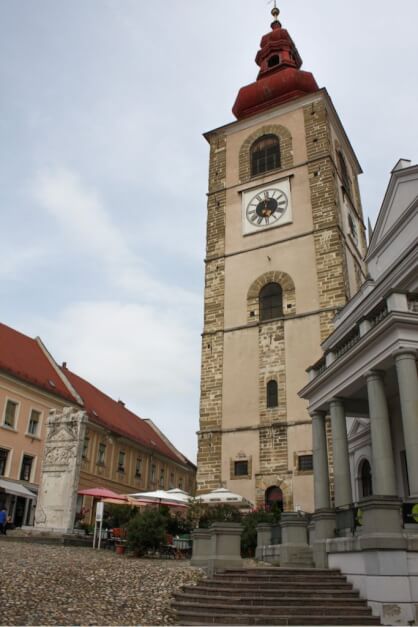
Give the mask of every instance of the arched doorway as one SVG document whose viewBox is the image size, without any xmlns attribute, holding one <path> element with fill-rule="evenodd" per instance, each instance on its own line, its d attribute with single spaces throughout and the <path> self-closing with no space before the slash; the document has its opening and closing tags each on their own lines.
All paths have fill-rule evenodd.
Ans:
<svg viewBox="0 0 418 627">
<path fill-rule="evenodd" d="M 369 496 L 373 494 L 372 475 L 370 463 L 366 458 L 361 463 L 359 469 L 359 478 L 360 496 L 364 498 Z"/>
<path fill-rule="evenodd" d="M 270 486 L 265 492 L 265 507 L 267 511 L 277 507 L 279 511 L 283 511 L 283 493 L 281 489 L 277 486 Z"/>
</svg>

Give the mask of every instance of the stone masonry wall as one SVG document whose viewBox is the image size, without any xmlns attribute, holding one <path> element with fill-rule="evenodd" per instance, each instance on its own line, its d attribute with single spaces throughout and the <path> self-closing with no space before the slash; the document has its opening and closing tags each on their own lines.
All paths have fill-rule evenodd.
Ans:
<svg viewBox="0 0 418 627">
<path fill-rule="evenodd" d="M 211 139 L 209 177 L 209 186 L 207 224 L 207 249 L 205 277 L 204 330 L 202 338 L 201 387 L 200 410 L 200 430 L 198 435 L 197 478 L 197 492 L 202 493 L 221 486 L 221 461 L 222 395 L 224 338 L 223 334 L 224 316 L 225 263 L 223 258 L 225 247 L 225 217 L 226 195 L 225 187 L 226 165 L 226 136 L 215 133 Z"/>
<path fill-rule="evenodd" d="M 308 170 L 309 174 L 316 257 L 320 309 L 331 308 L 336 309 L 344 305 L 347 301 L 349 293 L 349 287 L 344 246 L 341 230 L 341 212 L 337 190 L 336 181 L 335 165 L 331 156 L 330 133 L 328 118 L 325 103 L 316 103 L 304 108 L 304 114 L 308 157 L 309 161 Z M 321 315 L 321 340 L 325 339 L 332 330 L 331 320 L 333 315 Z"/>
</svg>

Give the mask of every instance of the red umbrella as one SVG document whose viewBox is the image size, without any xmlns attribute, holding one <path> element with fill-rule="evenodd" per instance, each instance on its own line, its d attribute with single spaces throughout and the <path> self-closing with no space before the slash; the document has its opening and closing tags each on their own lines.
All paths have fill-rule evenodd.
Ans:
<svg viewBox="0 0 418 627">
<path fill-rule="evenodd" d="M 114 492 L 109 489 L 102 487 L 96 487 L 98 488 L 93 488 L 81 490 L 78 491 L 78 495 L 89 496 L 99 499 L 104 498 L 110 498 L 122 501 L 126 501 L 128 500 L 126 496 L 118 494 Z"/>
</svg>

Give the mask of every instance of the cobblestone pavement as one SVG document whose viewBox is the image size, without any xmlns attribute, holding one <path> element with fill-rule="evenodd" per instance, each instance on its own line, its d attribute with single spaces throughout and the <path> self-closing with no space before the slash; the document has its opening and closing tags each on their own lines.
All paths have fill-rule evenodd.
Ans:
<svg viewBox="0 0 418 627">
<path fill-rule="evenodd" d="M 145 560 L 119 556 L 107 550 L 96 551 L 86 548 L 51 546 L 0 541 L 0 625 L 174 625 L 174 617 L 170 609 L 171 593 L 184 583 L 196 581 L 201 577 L 201 571 L 190 567 L 187 562 L 168 560 Z"/>
</svg>

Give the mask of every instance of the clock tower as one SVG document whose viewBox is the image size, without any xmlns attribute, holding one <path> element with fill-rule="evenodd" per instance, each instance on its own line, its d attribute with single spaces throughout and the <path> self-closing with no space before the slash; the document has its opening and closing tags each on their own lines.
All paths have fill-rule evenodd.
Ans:
<svg viewBox="0 0 418 627">
<path fill-rule="evenodd" d="M 263 37 L 255 60 L 260 69 L 255 82 L 240 89 L 233 110 L 236 121 L 205 134 L 210 146 L 204 322 L 202 345 L 200 428 L 198 435 L 198 493 L 224 486 L 260 505 L 278 501 L 285 510 L 313 511 L 313 488 L 311 420 L 304 401 L 296 393 L 307 383 L 306 368 L 321 356 L 320 344 L 331 331 L 331 319 L 359 288 L 365 277 L 364 257 L 367 245 L 357 178 L 362 171 L 327 90 L 319 88 L 312 74 L 301 70 L 302 60 L 292 39 L 278 20 L 279 10 L 274 7 L 271 31 Z"/>
</svg>

